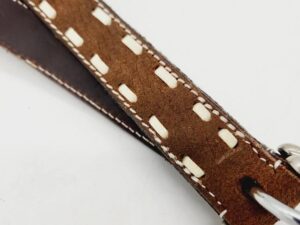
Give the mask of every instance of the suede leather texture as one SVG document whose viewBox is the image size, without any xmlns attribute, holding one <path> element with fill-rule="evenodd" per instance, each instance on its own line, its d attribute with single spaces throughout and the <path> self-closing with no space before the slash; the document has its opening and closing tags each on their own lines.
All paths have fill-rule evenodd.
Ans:
<svg viewBox="0 0 300 225">
<path fill-rule="evenodd" d="M 133 54 L 120 40 L 127 35 L 126 31 L 115 19 L 111 26 L 105 26 L 90 14 L 97 6 L 104 7 L 119 21 L 125 24 L 114 12 L 102 2 L 98 3 L 92 0 L 47 0 L 57 12 L 57 17 L 50 23 L 37 7 L 41 0 L 24 0 L 29 7 L 48 25 L 53 32 L 79 59 L 91 72 L 118 103 L 143 131 L 162 151 L 168 159 L 174 166 L 214 208 L 218 213 L 227 212 L 224 217 L 225 221 L 231 225 L 271 225 L 275 223 L 276 219 L 253 201 L 248 199 L 241 190 L 240 181 L 244 176 L 249 176 L 257 180 L 266 192 L 283 202 L 292 207 L 300 202 L 300 179 L 284 165 L 275 169 L 274 164 L 278 159 L 268 153 L 265 147 L 252 137 L 216 103 L 202 91 L 195 87 L 187 77 L 147 43 L 142 37 L 130 28 L 131 32 L 146 44 L 155 55 L 160 57 L 182 82 L 174 90 L 167 87 L 154 73 L 155 69 L 160 65 L 159 61 L 144 49 L 143 54 L 138 56 Z M 189 174 L 170 157 L 170 151 L 179 162 L 184 156 L 188 156 L 205 171 L 205 176 L 198 182 L 194 182 Z M 213 109 L 218 111 L 221 115 L 212 114 L 212 119 L 209 123 L 201 121 L 192 110 L 193 105 L 198 102 L 197 97 L 202 97 Z M 78 52 L 88 61 L 95 53 L 99 54 L 109 67 L 109 73 L 104 76 L 106 83 L 84 62 L 83 58 L 78 56 Z M 239 143 L 235 149 L 231 149 L 218 137 L 218 130 L 228 128 L 229 123 L 242 133 L 245 137 L 236 136 Z M 168 130 L 170 136 L 165 140 L 158 141 L 158 135 L 149 129 L 148 119 L 155 114 Z M 129 86 L 138 96 L 138 102 L 131 104 L 120 99 L 116 93 L 119 85 L 124 83 Z M 61 36 L 69 27 L 73 27 L 81 36 L 84 40 L 83 46 L 75 49 L 69 45 L 67 39 Z M 163 146 L 167 146 L 170 150 L 164 153 Z"/>
<path fill-rule="evenodd" d="M 112 121 L 147 145 L 159 154 L 159 150 L 143 138 L 144 134 L 133 121 L 108 94 L 104 89 L 90 73 L 65 47 L 60 41 L 53 37 L 52 33 L 43 24 L 29 9 L 26 9 L 19 4 L 10 0 L 2 0 L 0 10 L 0 45 L 25 60 L 29 60 L 38 66 L 50 72 L 67 85 L 86 97 L 75 95 L 91 105 L 86 99 L 90 100 L 103 110 L 97 109 Z"/>
</svg>

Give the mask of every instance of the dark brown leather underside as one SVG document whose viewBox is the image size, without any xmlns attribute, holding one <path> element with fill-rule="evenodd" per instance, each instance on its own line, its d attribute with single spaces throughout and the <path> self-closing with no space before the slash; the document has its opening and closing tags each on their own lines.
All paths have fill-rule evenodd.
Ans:
<svg viewBox="0 0 300 225">
<path fill-rule="evenodd" d="M 283 165 L 278 168 L 273 167 L 276 159 L 267 152 L 266 148 L 252 137 L 223 110 L 202 91 L 193 85 L 184 74 L 171 64 L 138 34 L 129 27 L 113 12 L 103 2 L 99 3 L 95 0 L 47 0 L 57 12 L 57 17 L 51 22 L 38 8 L 41 0 L 23 0 L 51 28 L 53 32 L 81 61 L 87 67 L 127 113 L 164 153 L 172 164 L 219 213 L 225 213 L 225 221 L 232 225 L 273 225 L 277 219 L 243 195 L 239 182 L 243 177 L 249 176 L 257 180 L 267 192 L 283 202 L 293 207 L 300 202 L 300 179 Z M 154 74 L 154 70 L 160 65 L 163 61 L 163 66 L 176 74 L 179 83 L 177 89 L 170 89 Z M 142 54 L 138 56 L 133 54 L 120 40 L 128 34 L 128 30 L 147 46 Z M 186 154 L 205 171 L 205 177 L 196 182 L 180 162 Z M 201 121 L 192 110 L 193 105 L 198 101 L 199 97 L 205 100 L 205 104 L 212 113 L 212 120 L 208 123 Z M 244 135 L 235 135 L 239 143 L 235 149 L 230 149 L 219 137 L 217 132 L 221 129 L 232 129 Z M 99 76 L 88 62 L 96 52 L 110 67 L 109 73 L 104 76 Z M 161 140 L 157 133 L 150 129 L 149 118 L 155 114 L 169 131 L 169 138 Z M 120 84 L 126 83 L 138 96 L 138 102 L 131 104 L 121 98 L 117 90 Z M 98 6 L 115 18 L 110 27 L 104 26 L 90 14 Z M 70 27 L 74 28 L 84 40 L 83 46 L 77 48 L 73 46 L 64 35 L 65 31 Z"/>
<path fill-rule="evenodd" d="M 146 144 L 158 153 L 161 154 L 159 150 L 143 138 L 144 134 L 140 129 L 133 121 L 107 93 L 104 89 L 90 73 L 65 47 L 60 41 L 54 38 L 52 34 L 36 16 L 29 10 L 17 3 L 10 0 L 1 0 L 0 5 L 0 44 L 15 54 L 26 60 L 30 60 L 38 66 L 48 71 L 67 85 L 83 96 L 78 96 L 88 103 L 87 99 L 92 101 L 96 106 L 97 109 L 122 128 Z"/>
</svg>

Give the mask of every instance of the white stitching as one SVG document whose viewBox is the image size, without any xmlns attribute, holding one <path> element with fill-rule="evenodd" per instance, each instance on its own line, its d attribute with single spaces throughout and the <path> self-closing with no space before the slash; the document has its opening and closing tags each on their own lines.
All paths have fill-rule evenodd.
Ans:
<svg viewBox="0 0 300 225">
<path fill-rule="evenodd" d="M 50 27 L 56 31 L 56 33 L 60 35 L 66 42 L 72 50 L 74 52 L 75 52 L 78 57 L 85 59 L 85 58 L 79 51 L 64 35 L 52 22 L 51 20 L 47 18 L 45 14 L 38 8 L 34 5 L 36 4 L 30 0 L 27 0 L 29 4 L 33 7 L 33 9 L 43 17 L 46 23 L 50 25 Z M 153 130 L 150 129 L 148 125 L 141 121 L 142 126 L 146 127 L 149 132 L 152 133 L 153 137 L 158 144 L 159 142 L 159 144 L 162 150 L 163 149 L 167 156 L 183 169 L 183 171 L 189 174 L 190 174 L 190 171 L 186 168 L 184 166 L 180 161 L 175 158 L 173 159 L 168 155 L 173 153 L 168 153 L 169 147 L 161 145 L 161 140 L 156 134 Z M 95 74 L 98 78 L 101 78 L 105 80 L 99 72 L 86 60 L 84 61 L 83 61 Z M 205 186 L 199 182 L 198 178 L 191 176 L 190 178 L 195 182 L 200 185 L 200 186 L 206 190 L 207 190 L 206 186 Z M 109 88 L 109 89 L 114 90 L 112 86 L 111 86 L 105 82 L 104 85 Z M 135 110 L 134 109 L 135 114 L 134 115 L 135 118 L 141 119 L 141 117 L 136 114 Z M 119 98 L 121 97 L 120 96 L 118 92 L 112 92 Z M 215 195 L 214 194 L 214 199 L 221 204 L 219 204 L 221 207 L 222 203 L 216 199 Z M 127 105 L 123 104 L 130 110 L 131 109 L 131 105 Z M 124 99 L 123 98 L 123 103 L 126 103 Z M 210 193 L 212 192 L 207 192 Z"/>
<path fill-rule="evenodd" d="M 274 165 L 274 168 L 277 169 L 282 163 L 282 161 L 281 160 L 277 160 Z"/>
<path fill-rule="evenodd" d="M 23 7 L 23 8 L 28 9 L 27 5 L 26 5 L 22 2 L 19 0 L 12 0 L 12 2 L 16 3 Z"/>
<path fill-rule="evenodd" d="M 115 17 L 102 3 L 97 0 L 92 0 L 95 2 L 122 28 L 123 28 L 125 32 L 132 36 L 137 42 L 141 43 L 142 47 L 146 49 L 146 51 L 160 63 L 160 65 L 164 66 L 178 81 L 182 83 L 184 87 L 185 87 L 193 94 L 198 97 L 198 101 L 200 98 L 202 103 L 208 102 L 205 98 L 201 97 L 196 88 L 196 90 L 195 90 L 182 79 L 178 77 L 178 76 L 175 72 L 174 73 L 170 67 L 166 66 L 167 65 L 154 51 L 150 49 L 150 47 L 137 38 L 127 26 L 123 23 L 122 23 L 120 19 Z M 211 109 L 215 115 L 219 116 L 220 120 L 223 122 L 233 130 L 237 130 L 236 129 L 232 124 L 228 125 L 229 121 L 225 116 L 220 116 L 220 112 L 216 111 L 218 110 Z M 244 142 L 252 147 L 254 144 L 248 141 L 247 141 L 246 137 L 242 131 L 238 131 L 233 135 L 235 135 L 240 138 L 242 138 Z M 267 165 L 268 165 L 268 161 L 264 157 L 265 161 L 261 160 L 263 162 Z M 260 159 L 262 159 L 258 151 L 256 152 L 255 152 Z M 277 167 L 275 168 L 273 164 L 269 164 L 275 170 L 279 168 Z M 280 164 L 279 167 L 281 166 Z"/>
<path fill-rule="evenodd" d="M 39 5 L 39 7 L 48 17 L 49 18 L 53 20 L 56 18 L 57 14 L 56 10 L 54 9 L 50 3 L 46 0 L 42 0 Z"/>
<path fill-rule="evenodd" d="M 223 210 L 225 211 L 222 211 L 219 215 L 221 219 L 223 219 L 225 215 L 226 215 L 228 211 L 227 210 Z"/>
<path fill-rule="evenodd" d="M 47 76 L 51 78 L 58 83 L 70 91 L 78 96 L 83 99 L 95 108 L 101 112 L 117 122 L 117 123 L 121 125 L 139 138 L 141 138 L 152 146 L 155 146 L 152 142 L 143 135 L 133 129 L 126 124 L 117 117 L 113 116 L 112 114 L 107 112 L 104 108 L 101 107 L 96 103 L 85 95 L 57 77 L 57 76 L 51 73 L 47 70 L 40 66 L 36 64 L 32 61 L 28 59 L 25 59 L 25 62 L 34 68 L 45 74 Z"/>
</svg>

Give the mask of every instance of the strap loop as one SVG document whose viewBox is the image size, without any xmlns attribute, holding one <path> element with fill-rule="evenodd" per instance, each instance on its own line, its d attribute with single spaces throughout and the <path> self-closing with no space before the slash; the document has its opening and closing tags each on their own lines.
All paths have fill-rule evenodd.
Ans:
<svg viewBox="0 0 300 225">
<path fill-rule="evenodd" d="M 297 211 L 284 204 L 265 192 L 260 186 L 258 182 L 253 179 L 249 177 L 244 177 L 241 181 L 242 189 L 246 195 L 253 199 L 254 200 L 265 209 L 275 216 L 276 217 L 281 221 L 285 222 L 290 225 L 300 225 L 300 212 Z"/>
</svg>

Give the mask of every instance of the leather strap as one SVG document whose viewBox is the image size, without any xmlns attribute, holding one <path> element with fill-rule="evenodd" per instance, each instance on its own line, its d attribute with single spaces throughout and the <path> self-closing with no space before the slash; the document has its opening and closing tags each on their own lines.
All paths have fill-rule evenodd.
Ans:
<svg viewBox="0 0 300 225">
<path fill-rule="evenodd" d="M 156 145 L 176 168 L 230 225 L 274 224 L 276 219 L 243 194 L 239 182 L 244 176 L 249 176 L 257 180 L 267 192 L 283 202 L 293 207 L 300 201 L 300 182 L 298 177 L 267 152 L 266 148 L 253 138 L 243 129 L 209 97 L 195 86 L 176 68 L 127 25 L 103 3 L 95 0 L 50 0 L 41 2 L 40 0 L 25 0 L 26 4 L 47 24 L 54 33 L 90 71 L 116 101 Z"/>
<path fill-rule="evenodd" d="M 53 38 L 52 34 L 22 2 L 9 0 L 2 0 L 0 10 L 0 44 L 13 53 L 19 56 L 32 66 L 43 73 L 50 78 L 95 108 L 125 130 L 143 142 L 156 152 L 160 153 L 153 143 L 149 140 L 132 120 L 112 99 L 103 88 L 89 72 L 85 67 L 81 65 L 75 57 L 57 39 Z"/>
</svg>

